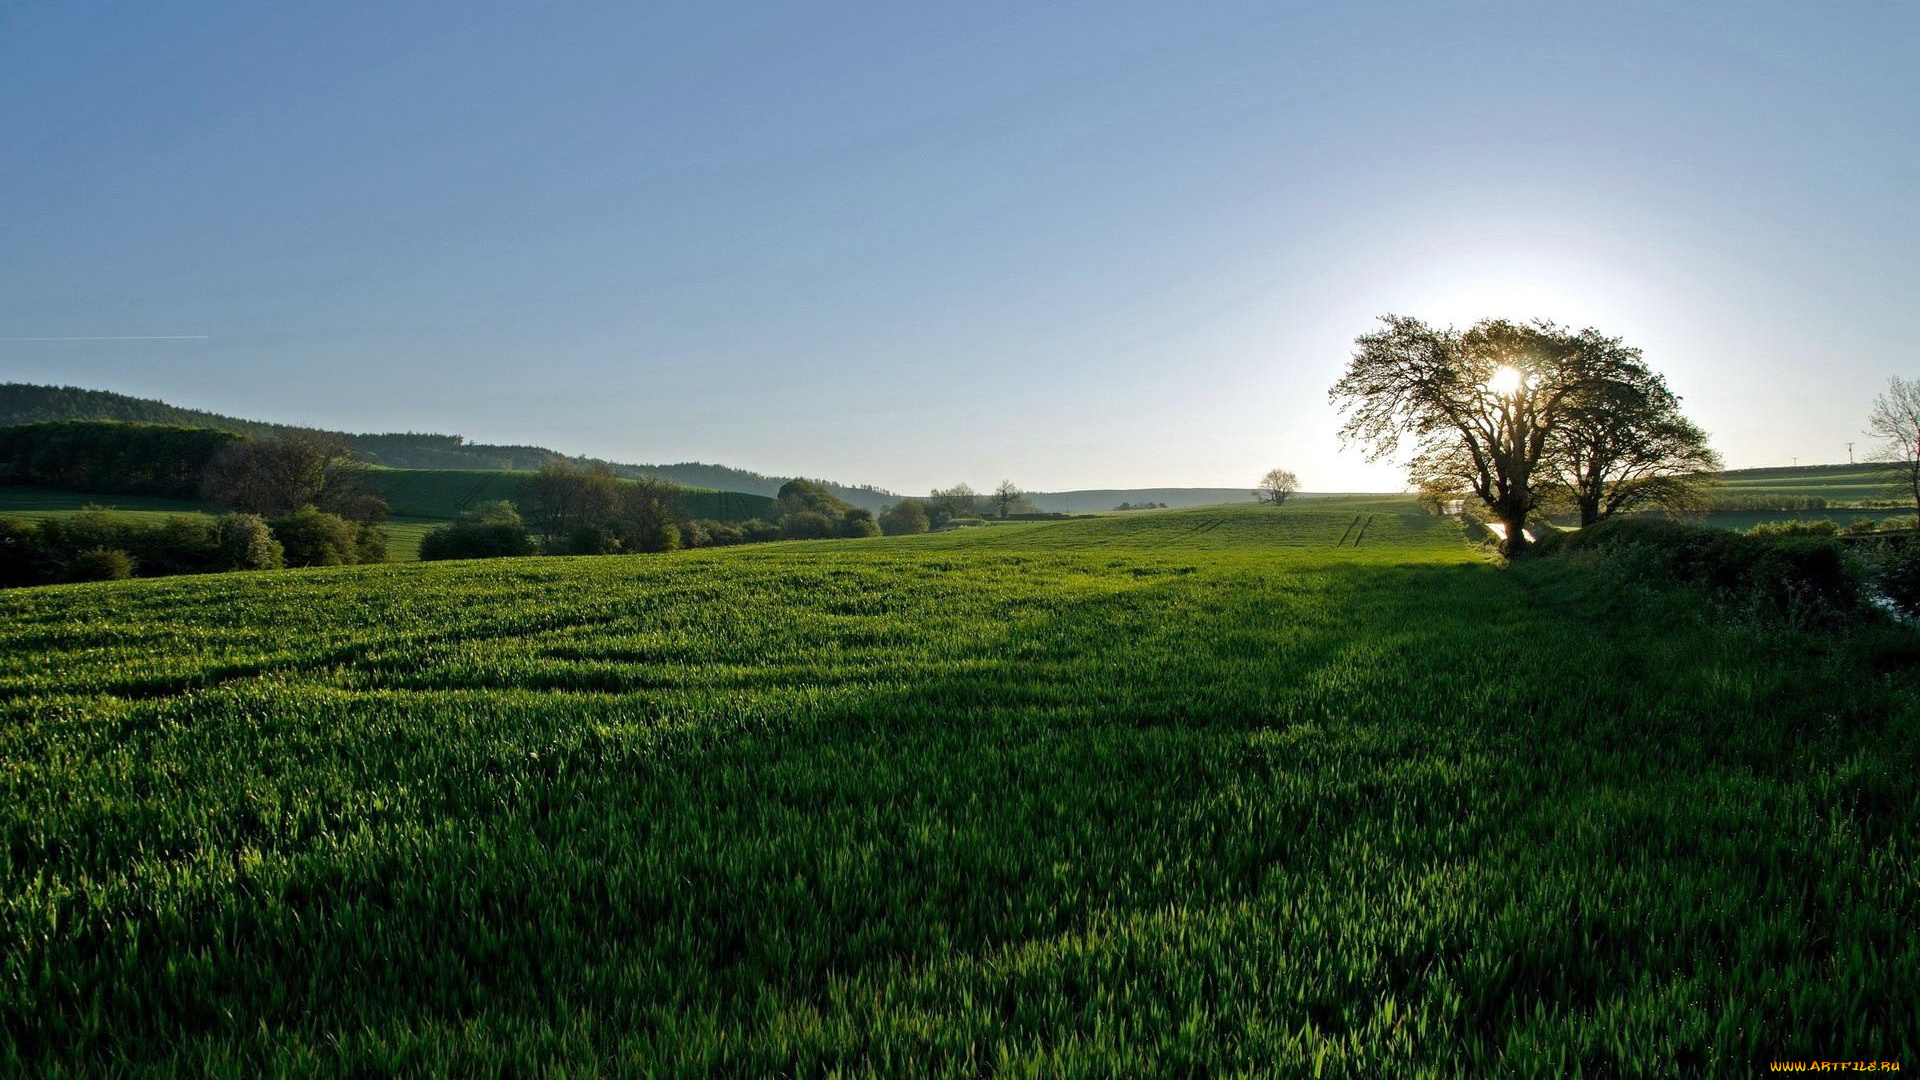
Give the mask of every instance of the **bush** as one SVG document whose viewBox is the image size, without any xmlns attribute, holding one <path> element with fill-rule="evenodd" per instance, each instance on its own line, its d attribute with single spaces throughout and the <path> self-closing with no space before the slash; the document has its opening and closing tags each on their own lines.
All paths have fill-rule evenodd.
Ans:
<svg viewBox="0 0 1920 1080">
<path fill-rule="evenodd" d="M 14 587 L 44 583 L 52 578 L 53 566 L 47 557 L 39 526 L 31 520 L 13 516 L 0 517 L 0 587 Z"/>
<path fill-rule="evenodd" d="M 852 508 L 844 514 L 837 528 L 837 535 L 842 538 L 853 539 L 881 536 L 881 529 L 872 512 L 863 508 Z"/>
<path fill-rule="evenodd" d="M 746 539 L 744 531 L 739 525 L 706 519 L 702 519 L 691 523 L 693 528 L 704 534 L 706 546 L 732 546 L 744 543 Z"/>
<path fill-rule="evenodd" d="M 65 568 L 65 579 L 75 582 L 112 581 L 127 580 L 133 576 L 135 561 L 129 553 L 121 549 L 94 548 L 77 554 L 67 561 Z"/>
<path fill-rule="evenodd" d="M 1748 535 L 1759 537 L 1829 537 L 1839 535 L 1841 530 L 1837 523 L 1829 519 L 1806 520 L 1794 519 L 1774 522 L 1766 522 L 1754 525 L 1748 531 Z"/>
<path fill-rule="evenodd" d="M 788 514 L 782 518 L 780 529 L 782 538 L 790 539 L 824 539 L 834 535 L 836 527 L 834 520 L 819 511 L 804 510 Z"/>
<path fill-rule="evenodd" d="M 420 556 L 423 561 L 527 556 L 534 553 L 533 539 L 512 503 L 502 501 L 481 505 L 461 514 L 454 522 L 431 531 L 422 540 Z"/>
<path fill-rule="evenodd" d="M 878 521 L 887 535 L 904 535 L 924 533 L 930 530 L 930 518 L 921 503 L 913 499 L 903 499 L 884 512 Z"/>
<path fill-rule="evenodd" d="M 564 554 L 598 556 L 618 553 L 621 546 L 619 537 L 603 525 L 588 524 L 576 527 L 569 534 L 564 545 Z"/>
<path fill-rule="evenodd" d="M 1876 531 L 1879 525 L 1876 519 L 1869 517 L 1859 517 L 1848 522 L 1844 530 L 1848 536 L 1857 536 L 1870 534 Z"/>
<path fill-rule="evenodd" d="M 1652 518 L 1613 518 L 1565 535 L 1549 546 L 1535 547 L 1538 553 L 1567 555 L 1607 563 L 1639 580 L 1652 579 L 1701 587 L 1721 600 L 1798 622 L 1821 621 L 1856 609 L 1860 596 L 1860 578 L 1837 536 L 1751 532 L 1743 534 Z"/>
<path fill-rule="evenodd" d="M 740 525 L 746 543 L 758 543 L 775 541 L 782 538 L 782 530 L 781 526 L 762 519 L 750 519 Z"/>
<path fill-rule="evenodd" d="M 269 522 L 272 533 L 282 546 L 285 565 L 292 567 L 334 566 L 385 560 L 385 538 L 374 526 L 357 524 L 307 505 L 291 514 Z"/>
<path fill-rule="evenodd" d="M 236 570 L 278 569 L 285 565 L 283 545 L 274 537 L 266 521 L 258 515 L 235 513 L 222 516 L 215 522 L 213 539 L 221 568 Z"/>
</svg>

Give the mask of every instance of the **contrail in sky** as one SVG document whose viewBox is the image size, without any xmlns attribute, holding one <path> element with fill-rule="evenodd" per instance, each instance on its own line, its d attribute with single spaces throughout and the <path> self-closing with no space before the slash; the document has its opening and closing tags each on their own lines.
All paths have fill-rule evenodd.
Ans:
<svg viewBox="0 0 1920 1080">
<path fill-rule="evenodd" d="M 36 337 L 12 337 L 0 338 L 0 341 L 17 342 L 112 341 L 188 340 L 208 340 L 212 335 L 128 335 L 126 336 L 58 336 Z"/>
</svg>

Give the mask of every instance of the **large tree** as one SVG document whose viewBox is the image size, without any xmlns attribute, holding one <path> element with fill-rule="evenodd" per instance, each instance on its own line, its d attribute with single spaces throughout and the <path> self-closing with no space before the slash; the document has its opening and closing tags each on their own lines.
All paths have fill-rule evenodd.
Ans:
<svg viewBox="0 0 1920 1080">
<path fill-rule="evenodd" d="M 1704 509 L 1721 460 L 1709 446 L 1706 433 L 1680 413 L 1680 401 L 1662 377 L 1646 367 L 1638 350 L 1588 329 L 1580 334 L 1597 374 L 1569 399 L 1564 415 L 1549 439 L 1553 479 L 1560 495 L 1577 510 L 1582 527 L 1619 513 L 1650 508 L 1686 513 Z"/>
<path fill-rule="evenodd" d="M 1454 492 L 1477 499 L 1504 529 L 1503 549 L 1509 556 L 1525 550 L 1527 519 L 1541 503 L 1548 487 L 1541 482 L 1552 431 L 1564 418 L 1574 396 L 1604 373 L 1610 358 L 1591 349 L 1593 336 L 1574 334 L 1550 322 L 1522 323 L 1496 319 L 1483 320 L 1464 331 L 1431 327 L 1415 318 L 1387 315 L 1378 331 L 1359 337 L 1348 370 L 1329 393 L 1345 414 L 1342 440 L 1366 446 L 1370 461 L 1391 457 L 1411 443 L 1410 471 L 1417 486 L 1429 493 Z"/>
<path fill-rule="evenodd" d="M 1916 513 L 1920 515 L 1920 379 L 1910 380 L 1894 377 L 1889 382 L 1887 389 L 1876 396 L 1869 418 L 1867 434 L 1880 441 L 1873 459 L 1889 464 L 1890 486 L 1915 503 Z"/>
<path fill-rule="evenodd" d="M 228 509 L 268 516 L 286 516 L 308 505 L 333 513 L 350 514 L 356 520 L 376 520 L 384 515 L 386 505 L 368 494 L 368 469 L 344 439 L 319 432 L 293 431 L 277 438 L 245 439 L 229 444 L 214 457 L 202 480 L 202 494 L 208 501 Z"/>
</svg>

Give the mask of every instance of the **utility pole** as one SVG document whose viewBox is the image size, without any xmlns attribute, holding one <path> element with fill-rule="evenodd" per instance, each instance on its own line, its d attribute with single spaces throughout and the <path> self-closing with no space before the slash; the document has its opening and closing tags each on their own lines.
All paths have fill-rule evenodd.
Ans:
<svg viewBox="0 0 1920 1080">
<path fill-rule="evenodd" d="M 1849 465 L 1854 464 L 1853 451 L 1854 443 L 1850 441 L 1846 444 L 1849 457 Z"/>
<path fill-rule="evenodd" d="M 1798 457 L 1796 456 L 1792 458 L 1793 467 L 1798 468 Z"/>
</svg>

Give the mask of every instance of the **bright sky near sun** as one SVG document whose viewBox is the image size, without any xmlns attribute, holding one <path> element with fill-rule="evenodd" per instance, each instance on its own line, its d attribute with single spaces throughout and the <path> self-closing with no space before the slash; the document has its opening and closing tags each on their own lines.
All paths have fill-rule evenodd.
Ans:
<svg viewBox="0 0 1920 1080">
<path fill-rule="evenodd" d="M 1463 323 L 1488 314 L 1595 325 L 1644 348 L 1733 466 L 1841 461 L 1887 377 L 1920 373 L 1920 5 L 1827 3 L 785 3 L 105 4 L 0 4 L 0 379 L 77 384 L 252 417 L 355 430 L 440 430 L 627 461 L 700 460 L 912 490 L 1008 477 L 1031 489 L 1248 484 L 1273 465 L 1295 469 L 1308 490 L 1395 489 L 1400 475 L 1339 447 L 1326 395 L 1358 335 L 1385 311 Z"/>
</svg>

